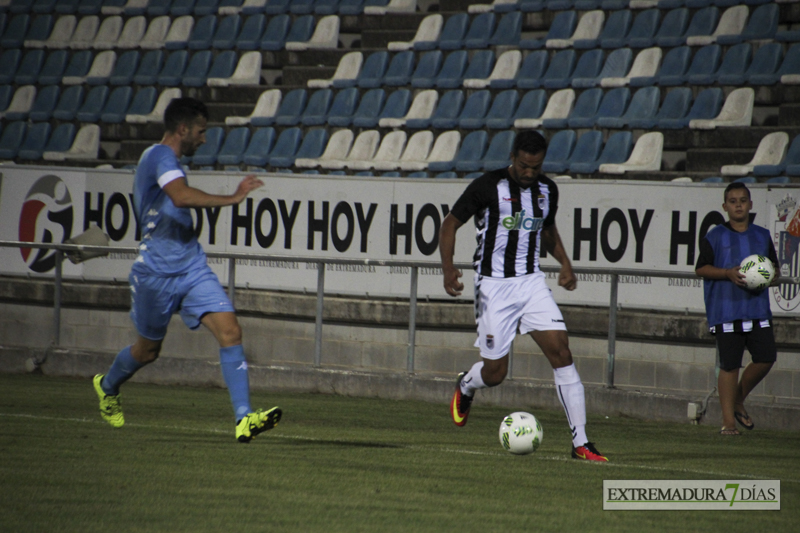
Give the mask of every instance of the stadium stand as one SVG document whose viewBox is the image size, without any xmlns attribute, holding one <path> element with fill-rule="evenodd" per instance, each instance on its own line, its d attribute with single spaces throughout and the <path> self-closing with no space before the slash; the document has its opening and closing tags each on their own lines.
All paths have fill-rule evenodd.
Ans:
<svg viewBox="0 0 800 533">
<path fill-rule="evenodd" d="M 723 176 L 745 176 L 753 171 L 755 166 L 764 165 L 778 165 L 785 157 L 789 143 L 789 137 L 786 132 L 780 131 L 767 134 L 761 140 L 751 160 L 747 163 L 743 165 L 725 165 L 721 167 L 720 172 Z"/>
</svg>

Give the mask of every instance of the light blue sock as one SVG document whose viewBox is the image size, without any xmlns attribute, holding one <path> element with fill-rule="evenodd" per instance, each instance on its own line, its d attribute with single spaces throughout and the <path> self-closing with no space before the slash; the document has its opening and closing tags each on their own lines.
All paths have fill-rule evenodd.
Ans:
<svg viewBox="0 0 800 533">
<path fill-rule="evenodd" d="M 235 416 L 237 422 L 251 411 L 249 392 L 249 388 L 248 369 L 242 345 L 241 344 L 220 349 L 220 360 L 222 373 L 230 394 Z"/>
<path fill-rule="evenodd" d="M 120 386 L 134 375 L 141 367 L 146 366 L 133 359 L 131 352 L 131 347 L 127 346 L 119 352 L 108 372 L 101 382 L 101 387 L 106 394 L 111 395 L 118 395 Z"/>
</svg>

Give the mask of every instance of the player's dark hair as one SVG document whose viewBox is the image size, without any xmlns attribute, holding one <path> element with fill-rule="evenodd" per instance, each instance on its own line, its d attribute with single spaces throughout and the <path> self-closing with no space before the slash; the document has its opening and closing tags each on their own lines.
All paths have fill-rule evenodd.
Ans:
<svg viewBox="0 0 800 533">
<path fill-rule="evenodd" d="M 751 194 L 749 190 L 744 183 L 740 182 L 731 182 L 726 188 L 724 192 L 724 201 L 727 201 L 728 192 L 739 189 L 743 189 L 746 192 L 748 199 L 751 199 Z"/>
<path fill-rule="evenodd" d="M 197 118 L 202 117 L 208 119 L 208 111 L 206 105 L 202 102 L 196 99 L 189 97 L 175 98 L 170 102 L 165 111 L 164 116 L 164 121 L 165 127 L 168 132 L 175 132 L 181 124 L 191 125 Z"/>
<path fill-rule="evenodd" d="M 530 154 L 538 154 L 547 151 L 547 142 L 542 134 L 535 130 L 524 130 L 517 133 L 513 147 L 513 155 L 516 157 L 521 150 Z"/>
</svg>

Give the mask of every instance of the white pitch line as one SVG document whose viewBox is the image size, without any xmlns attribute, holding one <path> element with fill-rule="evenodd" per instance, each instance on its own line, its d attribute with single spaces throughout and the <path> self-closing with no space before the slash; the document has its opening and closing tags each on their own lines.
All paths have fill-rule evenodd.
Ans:
<svg viewBox="0 0 800 533">
<path fill-rule="evenodd" d="M 606 464 L 580 461 L 574 464 L 606 468 L 625 468 L 666 472 L 678 472 L 688 474 L 716 476 L 720 478 L 743 479 L 769 479 L 762 476 L 756 476 L 749 474 L 709 471 L 672 467 L 665 467 L 629 464 L 610 462 Z M 509 454 L 497 452 L 487 452 L 461 449 L 429 447 L 412 445 L 392 444 L 392 447 L 408 450 L 499 457 L 504 457 Z M 218 434 L 229 434 L 231 430 L 225 430 L 210 428 L 200 428 L 180 426 L 164 426 L 135 423 L 125 423 L 129 427 L 136 427 L 148 429 L 156 429 Z M 60 421 L 105 425 L 105 422 L 96 419 L 52 417 L 17 413 L 0 413 L 0 417 L 28 418 L 37 420 Z M 346 443 L 354 441 L 343 439 L 325 439 L 296 435 L 289 435 L 271 432 L 269 438 L 315 442 L 337 442 Z M 548 456 L 540 454 L 535 454 L 536 459 L 549 461 L 568 462 L 568 458 L 561 456 Z M 800 480 L 794 479 L 781 479 L 781 482 L 800 484 Z"/>
</svg>

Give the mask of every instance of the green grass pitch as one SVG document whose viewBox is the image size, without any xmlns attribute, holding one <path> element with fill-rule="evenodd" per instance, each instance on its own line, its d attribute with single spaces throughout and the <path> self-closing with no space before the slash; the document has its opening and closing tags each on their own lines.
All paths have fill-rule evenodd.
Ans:
<svg viewBox="0 0 800 533">
<path fill-rule="evenodd" d="M 799 531 L 800 473 L 798 433 L 756 429 L 737 438 L 718 436 L 716 422 L 698 426 L 590 414 L 587 433 L 610 459 L 610 464 L 589 464 L 569 459 L 570 439 L 563 412 L 536 410 L 528 406 L 489 407 L 476 398 L 467 427 L 457 428 L 449 419 L 447 397 L 439 404 L 313 394 L 276 394 L 254 390 L 253 407 L 282 406 L 285 415 L 279 426 L 246 445 L 236 443 L 228 395 L 223 389 L 126 384 L 121 395 L 127 425 L 115 430 L 100 419 L 91 380 L 0 374 L 0 531 L 5 532 L 341 532 L 493 532 L 546 531 L 561 532 L 740 531 L 773 533 Z M 782 511 L 602 511 L 603 479 L 781 479 Z M 502 417 L 515 409 L 533 411 L 544 427 L 543 445 L 531 456 L 514 456 L 502 451 L 497 434 Z"/>
</svg>

